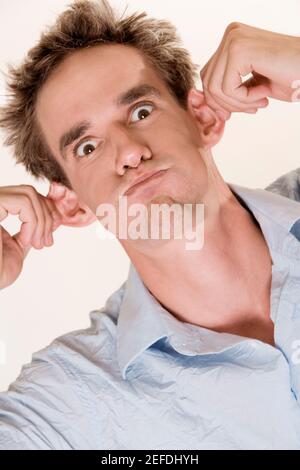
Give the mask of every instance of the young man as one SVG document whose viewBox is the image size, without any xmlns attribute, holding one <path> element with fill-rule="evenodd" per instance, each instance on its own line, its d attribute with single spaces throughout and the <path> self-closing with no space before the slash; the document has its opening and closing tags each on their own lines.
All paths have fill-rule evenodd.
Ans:
<svg viewBox="0 0 300 470">
<path fill-rule="evenodd" d="M 197 109 L 192 106 L 194 68 L 186 51 L 178 46 L 175 30 L 169 23 L 135 15 L 117 20 L 107 3 L 75 2 L 32 50 L 23 67 L 11 72 L 13 100 L 3 112 L 1 124 L 9 133 L 8 143 L 14 145 L 16 156 L 33 175 L 47 177 L 51 183 L 47 201 L 25 188 L 4 188 L 0 202 L 4 215 L 23 204 L 24 228 L 13 241 L 6 232 L 6 241 L 16 244 L 14 270 L 7 250 L 3 288 L 12 282 L 22 269 L 22 261 L 30 246 L 41 247 L 55 226 L 50 223 L 51 211 L 59 211 L 59 224 L 79 226 L 94 222 L 99 204 L 109 204 L 117 209 L 120 197 L 127 196 L 129 205 L 142 204 L 148 209 L 155 203 L 204 205 L 204 244 L 201 250 L 186 250 L 186 239 L 118 239 L 131 259 L 129 277 L 100 310 L 91 312 L 91 328 L 65 335 L 34 355 L 32 363 L 23 367 L 21 375 L 0 398 L 0 444 L 3 448 L 56 449 L 300 449 L 300 377 L 297 350 L 300 334 L 300 233 L 300 204 L 267 191 L 249 189 L 226 183 L 216 168 L 211 149 L 222 137 L 228 113 L 235 111 L 236 100 L 214 97 L 207 88 L 197 94 Z M 239 110 L 245 111 L 265 106 L 267 100 L 256 93 L 250 104 L 240 97 Z M 284 58 L 290 49 L 282 39 Z M 299 50 L 299 40 L 294 39 L 295 49 Z M 262 83 L 258 92 L 267 91 Z"/>
</svg>

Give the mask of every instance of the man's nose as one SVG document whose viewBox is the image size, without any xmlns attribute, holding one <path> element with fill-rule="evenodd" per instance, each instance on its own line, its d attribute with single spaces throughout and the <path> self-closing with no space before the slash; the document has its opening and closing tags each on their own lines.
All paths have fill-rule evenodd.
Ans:
<svg viewBox="0 0 300 470">
<path fill-rule="evenodd" d="M 133 168 L 137 168 L 139 165 L 141 160 L 147 160 L 152 158 L 151 152 L 149 148 L 138 140 L 136 136 L 127 130 L 121 130 L 119 127 L 118 135 L 114 134 L 114 139 L 117 144 L 117 149 L 116 168 L 118 175 L 123 175 L 129 167 Z"/>
</svg>

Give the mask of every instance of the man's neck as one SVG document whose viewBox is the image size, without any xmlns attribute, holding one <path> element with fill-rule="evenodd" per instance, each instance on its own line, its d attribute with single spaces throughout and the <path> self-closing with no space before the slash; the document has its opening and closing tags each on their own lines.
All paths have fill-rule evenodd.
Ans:
<svg viewBox="0 0 300 470">
<path fill-rule="evenodd" d="M 149 290 L 163 306 L 179 320 L 217 331 L 230 333 L 258 339 L 274 345 L 274 326 L 270 316 L 270 295 L 272 271 L 272 262 L 269 250 L 259 225 L 251 213 L 235 196 L 224 182 L 216 180 L 211 190 L 216 191 L 218 204 L 214 209 L 216 211 L 214 219 L 205 224 L 205 243 L 200 251 L 187 251 L 184 247 L 184 240 L 170 240 L 168 245 L 156 246 L 152 253 L 139 253 L 136 257 L 132 252 L 129 255 L 144 283 Z"/>
</svg>

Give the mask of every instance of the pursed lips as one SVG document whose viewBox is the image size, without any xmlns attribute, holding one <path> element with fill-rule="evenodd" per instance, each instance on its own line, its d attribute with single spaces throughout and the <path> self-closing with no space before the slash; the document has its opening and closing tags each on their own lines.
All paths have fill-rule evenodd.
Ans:
<svg viewBox="0 0 300 470">
<path fill-rule="evenodd" d="M 144 175 L 139 178 L 137 178 L 133 184 L 128 188 L 124 194 L 124 196 L 127 196 L 131 194 L 140 186 L 145 183 L 152 178 L 159 175 L 160 174 L 166 170 L 157 170 L 152 172 L 151 172 Z"/>
</svg>

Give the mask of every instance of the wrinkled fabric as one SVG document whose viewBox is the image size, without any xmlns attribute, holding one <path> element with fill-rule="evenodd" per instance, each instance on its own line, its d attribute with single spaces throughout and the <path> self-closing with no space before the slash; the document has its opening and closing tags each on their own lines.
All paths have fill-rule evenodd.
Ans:
<svg viewBox="0 0 300 470">
<path fill-rule="evenodd" d="M 20 376 L 10 386 L 7 392 L 0 393 L 0 449 L 7 449 L 194 449 L 300 449 L 300 353 L 300 303 L 300 204 L 272 192 L 229 184 L 231 189 L 245 204 L 257 220 L 268 244 L 272 260 L 271 317 L 275 325 L 275 348 L 261 341 L 230 334 L 220 333 L 180 321 L 164 309 L 143 283 L 134 266 L 130 265 L 128 279 L 108 298 L 104 307 L 90 312 L 91 324 L 89 328 L 72 332 L 59 337 L 44 349 L 33 354 L 32 362 L 23 366 Z"/>
<path fill-rule="evenodd" d="M 270 191 L 297 201 L 300 201 L 300 168 L 297 169 L 288 173 L 283 175 L 275 181 L 266 187 L 266 190 Z"/>
</svg>

